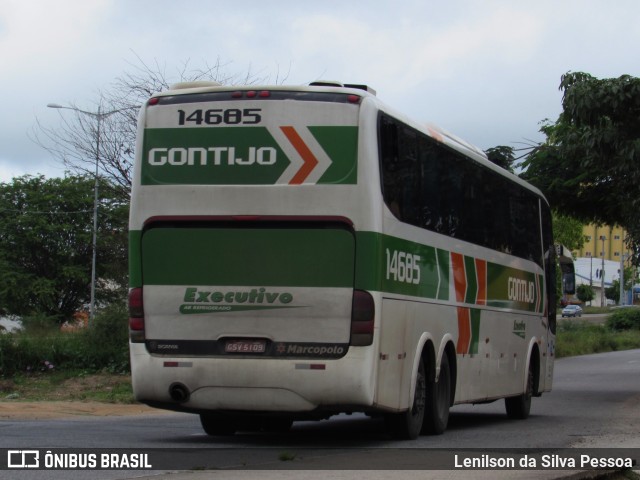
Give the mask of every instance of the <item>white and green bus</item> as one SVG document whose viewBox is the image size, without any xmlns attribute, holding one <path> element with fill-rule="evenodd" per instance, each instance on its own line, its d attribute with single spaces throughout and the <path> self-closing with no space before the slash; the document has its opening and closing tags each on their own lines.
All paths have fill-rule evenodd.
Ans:
<svg viewBox="0 0 640 480">
<path fill-rule="evenodd" d="M 151 97 L 140 114 L 130 219 L 130 344 L 133 386 L 136 399 L 154 407 L 199 414 L 203 428 L 209 435 L 230 434 L 243 429 L 288 429 L 294 420 L 326 418 L 344 411 L 383 415 L 393 435 L 412 439 L 421 433 L 443 433 L 451 405 L 505 399 L 508 416 L 526 419 L 532 397 L 551 390 L 555 339 L 555 260 L 549 207 L 541 192 L 493 164 L 479 150 L 439 130 L 419 125 L 381 103 L 369 87 L 320 82 L 307 86 L 230 87 L 213 84 L 183 84 Z"/>
</svg>

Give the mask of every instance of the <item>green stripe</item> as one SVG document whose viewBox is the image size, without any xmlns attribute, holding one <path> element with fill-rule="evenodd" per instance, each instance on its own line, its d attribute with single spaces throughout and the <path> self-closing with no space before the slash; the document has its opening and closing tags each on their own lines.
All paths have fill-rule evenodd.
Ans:
<svg viewBox="0 0 640 480">
<path fill-rule="evenodd" d="M 471 337 L 469 353 L 472 354 L 478 354 L 479 338 L 480 321 L 481 313 L 481 309 L 470 309 L 471 331 Z"/>
<path fill-rule="evenodd" d="M 492 307 L 503 308 L 536 312 L 537 297 L 538 293 L 534 288 L 539 276 L 533 273 L 488 262 L 487 265 L 487 305 Z M 526 283 L 526 290 L 527 294 L 532 293 L 525 298 L 523 295 L 516 296 L 510 295 L 510 287 L 509 282 L 515 280 Z"/>
<path fill-rule="evenodd" d="M 450 258 L 450 252 L 442 249 L 437 249 L 437 256 L 439 265 L 440 277 L 440 286 L 438 291 L 437 300 L 449 300 L 449 276 L 450 270 L 449 266 Z"/>
<path fill-rule="evenodd" d="M 354 238 L 349 231 L 337 229 L 176 228 L 155 228 L 143 233 L 142 244 L 143 279 L 146 285 L 283 286 L 316 287 L 338 287 L 353 288 Z"/>
<path fill-rule="evenodd" d="M 538 287 L 539 293 L 540 291 L 540 296 L 542 297 L 540 301 L 540 305 L 538 309 L 538 313 L 543 313 L 544 311 L 544 305 L 545 301 L 544 292 L 544 276 L 542 275 L 537 275 Z"/>
<path fill-rule="evenodd" d="M 466 292 L 465 303 L 474 304 L 476 303 L 477 292 L 478 288 L 476 270 L 474 257 L 464 256 L 465 269 L 467 282 L 467 288 Z"/>
<path fill-rule="evenodd" d="M 356 237 L 356 280 L 355 287 L 361 289 L 387 292 L 426 298 L 448 300 L 448 277 L 449 265 L 447 252 L 438 251 L 433 247 L 386 235 L 369 232 L 357 232 Z M 412 259 L 419 257 L 419 262 L 411 270 L 411 274 L 407 273 L 407 269 L 403 267 L 405 280 L 401 279 L 402 275 L 388 274 L 387 268 L 395 254 L 411 255 Z M 419 270 L 419 283 L 414 282 L 415 276 Z M 401 268 L 396 264 L 397 269 Z"/>
<path fill-rule="evenodd" d="M 129 283 L 131 288 L 142 287 L 142 270 L 141 247 L 141 231 L 133 230 L 129 230 L 129 243 L 128 247 L 129 255 Z"/>
<path fill-rule="evenodd" d="M 143 237 L 140 231 L 129 231 L 129 271 L 131 288 L 145 284 L 168 285 L 307 286 L 353 288 L 399 294 L 437 300 L 450 301 L 450 255 L 448 251 L 373 232 L 356 232 L 354 237 L 349 231 L 338 229 L 292 229 L 158 228 L 147 231 Z M 543 296 L 544 276 L 517 269 L 487 262 L 487 305 L 496 308 L 505 308 L 535 312 L 538 299 L 535 295 L 530 300 L 509 298 L 509 279 L 537 283 Z M 387 250 L 391 256 L 394 251 L 419 256 L 420 283 L 416 284 L 387 277 Z M 473 304 L 476 300 L 477 285 L 475 263 L 472 257 L 465 257 L 468 286 L 467 303 Z M 542 300 L 538 312 L 545 308 Z"/>
<path fill-rule="evenodd" d="M 326 126 L 324 127 L 309 127 L 310 131 L 332 161 L 331 165 L 318 181 L 319 184 L 357 184 L 357 161 L 358 127 L 352 127 L 338 126 L 330 127 Z"/>
<path fill-rule="evenodd" d="M 363 290 L 376 291 L 381 291 L 382 277 L 384 273 L 380 267 L 380 263 L 377 259 L 382 258 L 382 243 L 381 239 L 382 235 L 374 232 L 356 232 L 355 280 L 354 284 L 354 288 Z"/>
</svg>

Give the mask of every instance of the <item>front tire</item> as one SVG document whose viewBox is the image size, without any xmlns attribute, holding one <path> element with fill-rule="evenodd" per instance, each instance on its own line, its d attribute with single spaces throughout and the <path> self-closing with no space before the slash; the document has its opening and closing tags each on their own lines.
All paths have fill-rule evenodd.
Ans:
<svg viewBox="0 0 640 480">
<path fill-rule="evenodd" d="M 412 407 L 405 412 L 394 414 L 389 414 L 384 418 L 388 429 L 394 438 L 400 439 L 411 440 L 416 439 L 420 434 L 423 424 L 425 412 L 426 388 L 426 380 L 424 364 L 422 359 L 420 359 L 416 381 L 416 385 Z"/>
<path fill-rule="evenodd" d="M 534 385 L 534 375 L 533 358 L 529 364 L 526 389 L 524 393 L 518 396 L 505 398 L 505 404 L 507 416 L 512 419 L 518 419 L 523 420 L 529 417 Z"/>
</svg>

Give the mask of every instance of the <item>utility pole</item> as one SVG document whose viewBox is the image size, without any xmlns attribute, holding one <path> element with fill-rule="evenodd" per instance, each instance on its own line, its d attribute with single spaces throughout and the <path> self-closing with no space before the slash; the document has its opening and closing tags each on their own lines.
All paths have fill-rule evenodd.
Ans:
<svg viewBox="0 0 640 480">
<path fill-rule="evenodd" d="M 624 284 L 624 262 L 626 255 L 625 253 L 621 253 L 620 268 L 620 296 L 619 305 L 625 305 Z"/>
</svg>

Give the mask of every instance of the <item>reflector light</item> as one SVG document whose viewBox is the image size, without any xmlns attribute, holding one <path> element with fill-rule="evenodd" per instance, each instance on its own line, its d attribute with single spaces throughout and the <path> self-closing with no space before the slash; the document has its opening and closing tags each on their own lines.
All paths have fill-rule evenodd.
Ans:
<svg viewBox="0 0 640 480">
<path fill-rule="evenodd" d="M 159 102 L 159 97 L 154 97 L 150 99 L 149 98 L 148 105 L 152 106 L 155 105 L 157 105 Z"/>
<path fill-rule="evenodd" d="M 233 98 L 242 98 L 242 92 L 240 91 L 236 91 L 231 94 L 232 99 Z"/>
<path fill-rule="evenodd" d="M 253 91 L 250 91 L 246 92 L 246 97 L 249 98 L 255 98 L 257 96 L 257 92 Z"/>
<path fill-rule="evenodd" d="M 142 288 L 135 288 L 130 290 L 129 295 L 129 338 L 132 343 L 143 343 L 145 340 L 145 330 L 143 302 Z"/>
<path fill-rule="evenodd" d="M 354 290 L 353 294 L 352 315 L 352 322 L 372 322 L 374 318 L 375 308 L 373 298 L 370 293 L 360 290 Z"/>
<path fill-rule="evenodd" d="M 137 331 L 143 331 L 144 329 L 144 318 L 133 317 L 129 317 L 129 326 L 130 330 Z"/>
<path fill-rule="evenodd" d="M 353 322 L 351 326 L 351 333 L 356 334 L 371 333 L 372 331 L 372 322 Z"/>
<path fill-rule="evenodd" d="M 269 91 L 261 91 L 259 94 L 260 97 L 265 98 L 270 97 L 270 93 L 271 94 Z"/>
<path fill-rule="evenodd" d="M 362 290 L 354 290 L 352 304 L 351 331 L 351 339 L 350 344 L 353 346 L 367 346 L 373 343 L 374 324 L 375 314 L 375 303 L 370 293 Z"/>
<path fill-rule="evenodd" d="M 142 287 L 130 289 L 128 300 L 129 312 L 129 317 L 140 318 L 144 317 Z"/>
<path fill-rule="evenodd" d="M 357 95 L 349 95 L 348 94 L 347 99 L 350 103 L 359 103 L 361 97 Z"/>
</svg>

